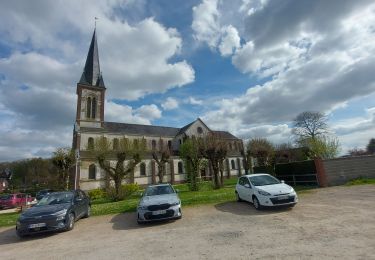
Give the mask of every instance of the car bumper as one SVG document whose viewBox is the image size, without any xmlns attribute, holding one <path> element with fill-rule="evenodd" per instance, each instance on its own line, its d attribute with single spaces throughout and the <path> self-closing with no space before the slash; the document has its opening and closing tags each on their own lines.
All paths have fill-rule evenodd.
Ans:
<svg viewBox="0 0 375 260">
<path fill-rule="evenodd" d="M 137 219 L 139 223 L 148 222 L 159 221 L 166 220 L 177 219 L 181 218 L 182 215 L 181 210 L 181 205 L 175 205 L 177 206 L 172 206 L 165 210 L 161 212 L 159 211 L 154 211 L 138 209 L 137 212 Z"/>
<path fill-rule="evenodd" d="M 17 221 L 16 230 L 19 235 L 28 235 L 41 233 L 57 231 L 65 229 L 66 225 L 66 218 L 59 220 L 58 221 L 56 217 L 52 218 L 46 219 L 38 219 L 22 221 Z M 42 226 L 38 227 L 32 227 L 29 225 L 33 225 L 34 224 L 39 224 Z"/>
<path fill-rule="evenodd" d="M 283 197 L 279 196 L 259 196 L 258 199 L 261 206 L 271 207 L 284 206 L 292 206 L 298 203 L 298 198 L 297 194 L 288 194 Z"/>
</svg>

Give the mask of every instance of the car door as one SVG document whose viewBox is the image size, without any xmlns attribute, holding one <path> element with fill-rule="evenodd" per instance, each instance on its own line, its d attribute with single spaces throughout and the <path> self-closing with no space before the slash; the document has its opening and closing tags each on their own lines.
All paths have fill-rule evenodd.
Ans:
<svg viewBox="0 0 375 260">
<path fill-rule="evenodd" d="M 244 187 L 245 181 L 245 177 L 240 177 L 240 178 L 237 185 L 237 191 L 239 195 L 242 200 L 248 200 L 248 198 L 246 194 L 246 187 Z"/>
<path fill-rule="evenodd" d="M 82 198 L 82 194 L 78 191 L 75 191 L 75 195 L 74 202 L 76 217 L 77 219 L 81 217 L 84 214 L 85 210 L 85 201 L 83 196 Z"/>
<path fill-rule="evenodd" d="M 250 183 L 249 179 L 246 177 L 245 176 L 243 181 L 244 183 L 244 199 L 250 202 L 252 201 L 253 189 L 252 185 Z"/>
</svg>

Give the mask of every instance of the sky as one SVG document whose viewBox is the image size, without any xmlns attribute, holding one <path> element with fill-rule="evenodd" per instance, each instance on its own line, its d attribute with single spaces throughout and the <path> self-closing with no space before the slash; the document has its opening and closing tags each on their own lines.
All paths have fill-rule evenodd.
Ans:
<svg viewBox="0 0 375 260">
<path fill-rule="evenodd" d="M 182 127 L 199 117 L 212 129 L 228 131 L 245 140 L 252 138 L 267 138 L 276 144 L 295 141 L 291 131 L 293 119 L 302 111 L 318 111 L 326 114 L 331 131 L 339 140 L 342 154 L 353 148 L 364 148 L 370 139 L 375 137 L 375 1 L 285 0 L 281 1 L 259 0 L 158 0 L 58 1 L 15 1 L 0 1 L 0 162 L 36 157 L 50 157 L 57 147 L 71 147 L 77 99 L 76 85 L 81 76 L 94 28 L 94 17 L 98 18 L 96 28 L 101 70 L 106 86 L 105 121 Z"/>
</svg>

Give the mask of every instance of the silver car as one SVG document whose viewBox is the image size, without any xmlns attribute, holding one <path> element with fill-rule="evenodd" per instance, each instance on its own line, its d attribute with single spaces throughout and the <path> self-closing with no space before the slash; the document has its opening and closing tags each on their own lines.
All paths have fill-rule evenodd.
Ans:
<svg viewBox="0 0 375 260">
<path fill-rule="evenodd" d="M 181 208 L 181 201 L 178 195 L 176 190 L 169 184 L 161 184 L 157 185 L 152 185 L 148 186 L 142 196 L 137 208 L 137 221 L 139 224 L 158 220 L 175 219 L 179 219 L 182 217 Z"/>
</svg>

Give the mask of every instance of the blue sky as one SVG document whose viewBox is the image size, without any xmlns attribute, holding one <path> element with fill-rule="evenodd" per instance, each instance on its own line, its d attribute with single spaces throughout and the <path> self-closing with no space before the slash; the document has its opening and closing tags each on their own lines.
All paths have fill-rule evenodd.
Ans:
<svg viewBox="0 0 375 260">
<path fill-rule="evenodd" d="M 200 116 L 210 128 L 229 131 L 245 140 L 256 137 L 266 137 L 276 144 L 295 141 L 291 131 L 291 122 L 296 115 L 304 111 L 319 111 L 327 114 L 332 132 L 340 141 L 342 154 L 355 147 L 362 148 L 375 136 L 375 75 L 372 70 L 375 66 L 375 40 L 374 36 L 375 6 L 372 1 L 324 1 L 215 0 L 175 1 L 118 0 L 96 1 L 9 1 L 0 3 L 0 124 L 0 162 L 37 156 L 48 157 L 58 147 L 71 146 L 76 102 L 75 89 L 83 68 L 94 27 L 94 17 L 98 17 L 97 28 L 101 69 L 107 87 L 105 117 L 106 121 L 161 125 L 181 127 Z"/>
</svg>

